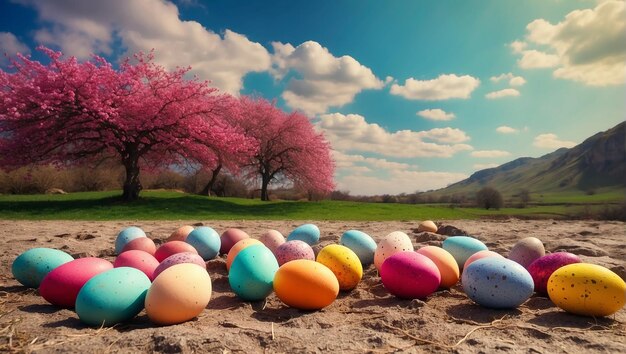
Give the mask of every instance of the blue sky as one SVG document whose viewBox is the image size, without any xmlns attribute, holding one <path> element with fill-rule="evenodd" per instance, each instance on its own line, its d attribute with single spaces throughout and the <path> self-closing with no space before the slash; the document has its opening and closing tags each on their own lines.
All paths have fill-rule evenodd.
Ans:
<svg viewBox="0 0 626 354">
<path fill-rule="evenodd" d="M 97 2 L 74 0 L 17 0 L 0 2 L 0 51 L 14 54 L 17 50 L 39 57 L 34 49 L 39 43 L 85 59 L 92 51 L 114 61 L 134 51 L 155 49 L 157 61 L 168 67 L 192 65 L 194 73 L 233 94 L 257 94 L 276 101 L 286 110 L 298 109 L 307 113 L 332 144 L 337 165 L 336 181 L 338 188 L 356 194 L 408 193 L 442 187 L 469 176 L 472 172 L 525 156 L 537 157 L 561 147 L 570 147 L 623 121 L 626 114 L 626 9 L 623 1 L 548 0 L 438 1 L 206 1 L 116 0 Z"/>
</svg>

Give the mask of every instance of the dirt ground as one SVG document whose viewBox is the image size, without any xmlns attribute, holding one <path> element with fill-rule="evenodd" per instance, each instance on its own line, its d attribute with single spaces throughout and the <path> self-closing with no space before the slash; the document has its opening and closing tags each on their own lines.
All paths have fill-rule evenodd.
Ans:
<svg viewBox="0 0 626 354">
<path fill-rule="evenodd" d="M 288 308 L 272 293 L 265 302 L 250 303 L 241 301 L 229 289 L 224 257 L 206 263 L 213 283 L 212 299 L 204 312 L 196 319 L 179 325 L 160 327 L 151 323 L 144 312 L 130 322 L 110 328 L 95 329 L 84 326 L 72 310 L 60 309 L 48 304 L 35 290 L 22 287 L 11 275 L 11 263 L 21 253 L 33 247 L 59 248 L 77 257 L 96 256 L 113 261 L 114 240 L 121 229 L 133 225 L 141 227 L 155 240 L 162 240 L 186 222 L 135 221 L 130 222 L 13 221 L 0 221 L 0 352 L 77 352 L 81 353 L 130 352 L 212 352 L 229 353 L 283 352 L 287 353 L 312 352 L 447 352 L 464 353 L 491 352 L 532 353 L 582 353 L 593 352 L 626 353 L 626 308 L 607 318 L 594 318 L 571 315 L 556 308 L 548 298 L 534 296 L 516 310 L 490 310 L 474 304 L 463 292 L 461 285 L 437 292 L 424 301 L 397 299 L 385 290 L 373 265 L 365 269 L 363 279 L 355 290 L 341 293 L 334 303 L 321 311 L 309 312 Z M 565 250 L 578 255 L 585 261 L 605 266 L 626 278 L 626 224 L 621 222 L 512 220 L 482 221 L 441 221 L 446 225 L 452 225 L 485 242 L 489 248 L 506 256 L 514 243 L 521 238 L 533 236 L 543 240 L 547 251 Z M 440 245 L 447 236 L 417 232 L 417 222 L 315 222 L 322 232 L 321 243 L 314 248 L 316 252 L 325 245 L 337 242 L 344 231 L 357 228 L 378 240 L 395 230 L 407 232 L 417 248 L 424 245 Z M 285 234 L 304 222 L 284 221 L 198 221 L 197 225 L 211 226 L 220 233 L 229 227 L 241 228 L 257 239 L 267 229 L 276 229 Z"/>
</svg>

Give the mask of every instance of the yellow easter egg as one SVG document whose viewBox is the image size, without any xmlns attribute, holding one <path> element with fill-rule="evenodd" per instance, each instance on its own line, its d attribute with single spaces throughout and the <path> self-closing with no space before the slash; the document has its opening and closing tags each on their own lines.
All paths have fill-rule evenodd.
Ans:
<svg viewBox="0 0 626 354">
<path fill-rule="evenodd" d="M 357 255 L 350 249 L 348 247 L 336 244 L 332 244 L 324 247 L 319 253 L 316 260 L 316 261 L 328 267 L 336 276 L 341 290 L 350 290 L 355 288 L 361 280 L 363 273 L 362 265 Z"/>
<path fill-rule="evenodd" d="M 415 251 L 427 257 L 433 261 L 439 270 L 441 277 L 440 287 L 445 288 L 449 288 L 455 285 L 459 281 L 460 275 L 460 271 L 457 263 L 453 256 L 447 251 L 442 248 L 434 246 L 426 246 Z"/>
<path fill-rule="evenodd" d="M 556 270 L 550 277 L 548 281 L 548 295 L 555 305 L 568 312 L 575 314 L 589 316 L 607 316 L 619 311 L 626 303 L 626 283 L 617 274 L 606 268 L 598 265 L 583 263 L 576 263 L 567 265 Z"/>
</svg>

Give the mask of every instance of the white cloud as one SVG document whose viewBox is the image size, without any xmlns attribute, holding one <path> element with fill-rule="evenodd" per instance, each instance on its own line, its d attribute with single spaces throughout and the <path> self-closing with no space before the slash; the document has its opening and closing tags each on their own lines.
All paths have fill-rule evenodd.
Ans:
<svg viewBox="0 0 626 354">
<path fill-rule="evenodd" d="M 496 127 L 496 131 L 499 133 L 506 134 L 511 134 L 519 132 L 519 130 L 508 126 L 501 126 L 497 128 Z"/>
<path fill-rule="evenodd" d="M 520 86 L 525 85 L 526 81 L 523 77 L 519 76 L 515 76 L 515 75 L 509 72 L 509 73 L 498 75 L 500 76 L 494 76 L 490 78 L 491 81 L 496 83 L 501 81 L 504 80 L 508 80 L 510 86 Z"/>
<path fill-rule="evenodd" d="M 328 49 L 313 41 L 307 41 L 297 47 L 277 42 L 272 43 L 274 50 L 272 58 L 272 73 L 276 79 L 281 79 L 291 71 L 295 72 L 297 77 L 291 78 L 282 96 L 290 107 L 301 110 L 310 115 L 326 112 L 329 107 L 337 107 L 342 106 L 353 101 L 356 94 L 366 89 L 381 89 L 386 84 L 376 77 L 371 70 L 350 56 L 335 57 Z M 385 82 L 391 82 L 393 78 L 387 77 Z"/>
<path fill-rule="evenodd" d="M 477 151 L 472 151 L 471 154 L 472 157 L 481 158 L 496 158 L 509 156 L 511 155 L 508 151 L 496 150 L 481 150 Z"/>
<path fill-rule="evenodd" d="M 170 2 L 158 0 L 120 0 L 98 1 L 68 0 L 21 0 L 23 4 L 28 4 L 35 8 L 45 26 L 35 32 L 35 39 L 42 44 L 59 46 L 64 53 L 85 59 L 92 53 L 111 54 L 114 42 L 119 39 L 130 54 L 139 51 L 147 52 L 155 48 L 155 60 L 170 69 L 180 66 L 192 66 L 194 75 L 212 81 L 212 85 L 231 93 L 238 93 L 243 85 L 243 78 L 247 73 L 265 71 L 270 68 L 270 54 L 261 44 L 249 40 L 243 35 L 227 30 L 222 36 L 207 29 L 195 21 L 184 21 L 180 19 L 177 6 Z"/>
<path fill-rule="evenodd" d="M 485 97 L 489 99 L 496 99 L 506 97 L 513 97 L 518 96 L 521 94 L 518 90 L 510 88 L 506 88 L 508 89 L 505 89 L 488 93 Z"/>
<path fill-rule="evenodd" d="M 404 85 L 400 85 L 395 82 L 391 87 L 390 94 L 398 95 L 411 100 L 443 100 L 455 98 L 468 99 L 473 91 L 479 86 L 481 80 L 468 75 L 458 76 L 454 74 L 441 74 L 438 78 L 429 80 L 417 80 L 413 78 L 406 79 Z"/>
<path fill-rule="evenodd" d="M 7 59 L 6 60 L 5 54 L 11 57 L 18 53 L 26 55 L 30 53 L 29 47 L 22 43 L 13 33 L 7 32 L 0 32 L 0 64 L 4 63 Z"/>
<path fill-rule="evenodd" d="M 334 113 L 321 115 L 316 127 L 324 132 L 326 137 L 331 143 L 334 149 L 341 151 L 357 151 L 370 152 L 386 156 L 407 158 L 414 157 L 450 157 L 460 151 L 472 150 L 471 146 L 463 143 L 470 139 L 462 130 L 451 128 L 438 128 L 425 131 L 419 131 L 403 130 L 395 132 L 389 132 L 377 124 L 366 122 L 365 117 L 355 114 L 347 114 Z"/>
<path fill-rule="evenodd" d="M 560 22 L 553 24 L 543 19 L 537 19 L 528 24 L 526 42 L 515 41 L 510 45 L 514 52 L 522 55 L 518 63 L 521 68 L 555 67 L 554 77 L 582 82 L 587 85 L 594 86 L 618 85 L 626 83 L 626 45 L 626 3 L 622 1 L 603 1 L 593 9 L 576 10 L 571 12 Z M 539 49 L 525 49 L 530 43 Z"/>
<path fill-rule="evenodd" d="M 455 118 L 455 114 L 446 112 L 440 109 L 427 109 L 417 112 L 416 115 L 417 115 L 427 119 L 438 121 L 447 121 L 451 120 Z"/>
<path fill-rule="evenodd" d="M 474 164 L 473 167 L 474 169 L 479 170 L 485 169 L 494 168 L 499 166 L 499 164 L 491 163 L 489 164 Z"/>
<path fill-rule="evenodd" d="M 467 174 L 430 171 L 391 171 L 387 177 L 350 175 L 337 179 L 337 188 L 340 190 L 349 190 L 352 195 L 372 195 L 389 194 L 393 195 L 401 193 L 412 193 L 416 191 L 423 191 L 442 188 L 448 185 L 464 179 L 468 177 Z"/>
<path fill-rule="evenodd" d="M 574 143 L 576 142 L 560 140 L 556 134 L 550 133 L 542 134 L 535 137 L 533 145 L 540 148 L 549 149 L 557 149 L 562 147 L 569 148 L 573 147 L 578 144 Z"/>
</svg>

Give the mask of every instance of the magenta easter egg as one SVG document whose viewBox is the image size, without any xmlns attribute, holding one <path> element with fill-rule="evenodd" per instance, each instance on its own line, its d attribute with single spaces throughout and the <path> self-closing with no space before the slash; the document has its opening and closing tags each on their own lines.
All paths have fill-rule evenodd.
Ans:
<svg viewBox="0 0 626 354">
<path fill-rule="evenodd" d="M 227 254 L 234 245 L 239 241 L 251 237 L 247 233 L 242 230 L 234 228 L 232 228 L 225 231 L 220 237 L 221 244 L 220 249 L 220 254 Z"/>
<path fill-rule="evenodd" d="M 186 263 L 195 264 L 206 270 L 206 264 L 202 257 L 196 253 L 186 252 L 174 254 L 168 257 L 159 264 L 154 271 L 152 280 L 165 270 L 175 265 L 180 264 Z"/>
<path fill-rule="evenodd" d="M 144 251 L 138 250 L 129 250 L 121 253 L 115 260 L 113 264 L 114 268 L 125 267 L 129 267 L 137 269 L 144 273 L 150 280 L 153 280 L 153 274 L 155 270 L 159 265 L 158 260 L 152 255 Z"/>
<path fill-rule="evenodd" d="M 147 237 L 141 237 L 132 240 L 126 244 L 123 248 L 121 252 L 133 250 L 140 250 L 148 253 L 154 256 L 156 250 L 156 246 L 153 240 Z"/>
<path fill-rule="evenodd" d="M 475 253 L 468 258 L 464 264 L 463 269 L 466 269 L 470 264 L 479 259 L 490 257 L 504 258 L 503 256 L 493 251 L 487 250 L 483 250 Z"/>
<path fill-rule="evenodd" d="M 45 276 L 39 288 L 40 295 L 47 301 L 56 306 L 67 308 L 73 308 L 78 294 L 83 285 L 94 276 L 114 268 L 112 263 L 106 260 L 93 257 L 75 259 L 56 268 Z"/>
<path fill-rule="evenodd" d="M 411 251 L 404 251 L 393 254 L 383 262 L 380 272 L 381 279 L 386 289 L 392 294 L 398 297 L 409 299 L 420 298 L 424 298 L 436 291 L 440 284 L 441 278 L 439 270 L 434 262 L 424 255 Z"/>
<path fill-rule="evenodd" d="M 539 258 L 532 262 L 527 268 L 534 282 L 534 291 L 540 294 L 547 294 L 547 284 L 550 277 L 556 270 L 564 266 L 575 263 L 581 263 L 581 259 L 577 256 L 568 252 L 558 252 L 549 254 Z"/>
<path fill-rule="evenodd" d="M 284 243 L 277 247 L 275 251 L 275 255 L 279 265 L 280 266 L 288 262 L 293 260 L 302 259 L 315 260 L 315 255 L 313 250 L 309 244 L 303 241 L 299 240 L 292 240 Z"/>
<path fill-rule="evenodd" d="M 172 255 L 179 253 L 188 252 L 198 254 L 197 250 L 191 245 L 183 241 L 171 241 L 165 243 L 159 247 L 156 251 L 154 257 L 160 262 Z"/>
</svg>

